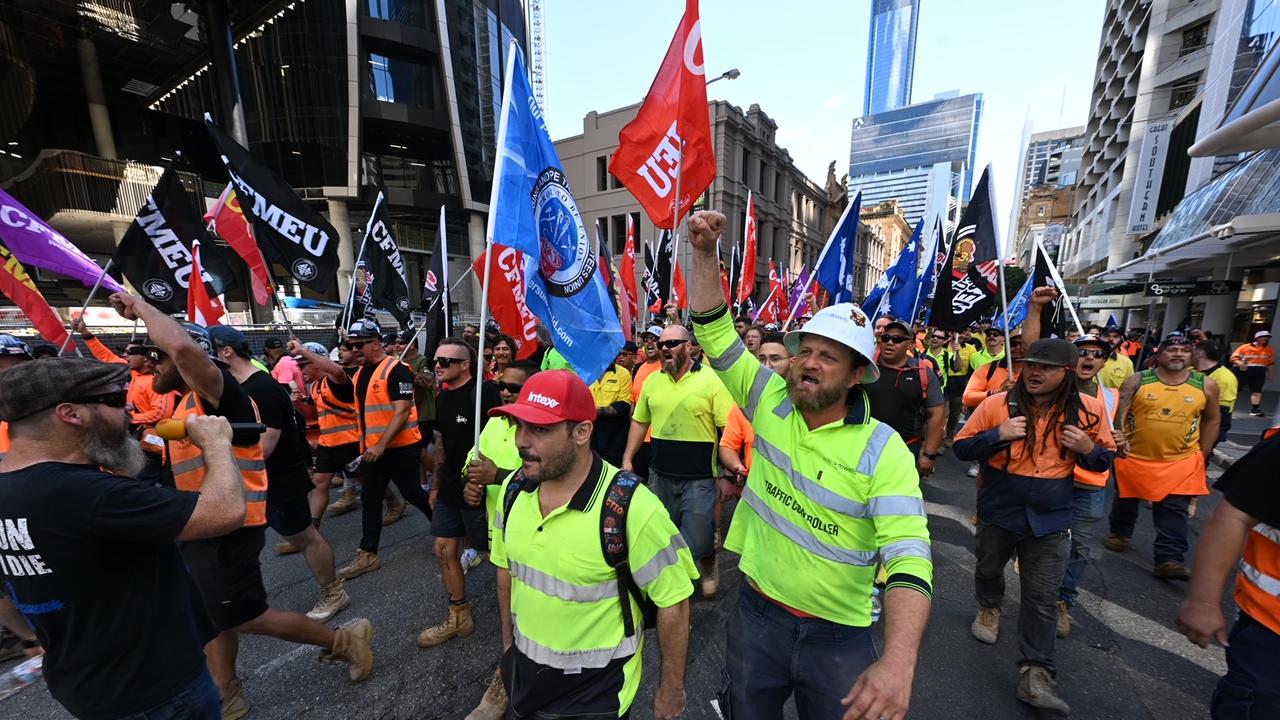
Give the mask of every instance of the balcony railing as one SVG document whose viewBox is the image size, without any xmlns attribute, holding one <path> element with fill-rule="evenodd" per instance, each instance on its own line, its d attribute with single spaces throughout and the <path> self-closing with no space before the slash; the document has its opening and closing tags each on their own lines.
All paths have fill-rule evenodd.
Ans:
<svg viewBox="0 0 1280 720">
<path fill-rule="evenodd" d="M 160 178 L 164 168 L 127 160 L 112 160 L 76 151 L 50 149 L 42 151 L 28 168 L 5 184 L 6 189 L 36 214 L 46 219 L 60 212 L 70 211 L 99 213 L 132 219 Z M 179 172 L 180 176 L 194 203 L 199 199 L 197 189 L 201 187 L 198 175 Z M 202 199 L 197 207 L 203 209 Z"/>
</svg>

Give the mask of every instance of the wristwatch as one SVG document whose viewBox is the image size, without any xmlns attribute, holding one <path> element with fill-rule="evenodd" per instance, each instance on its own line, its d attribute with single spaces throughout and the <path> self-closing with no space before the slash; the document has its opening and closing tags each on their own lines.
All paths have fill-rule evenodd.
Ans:
<svg viewBox="0 0 1280 720">
<path fill-rule="evenodd" d="M 931 460 L 935 460 L 940 457 L 942 453 L 934 453 L 922 452 L 923 456 Z"/>
</svg>

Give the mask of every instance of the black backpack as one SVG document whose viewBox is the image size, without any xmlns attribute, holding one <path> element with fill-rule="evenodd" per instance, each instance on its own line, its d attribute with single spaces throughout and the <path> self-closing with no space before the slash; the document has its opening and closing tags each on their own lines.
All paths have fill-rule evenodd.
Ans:
<svg viewBox="0 0 1280 720">
<path fill-rule="evenodd" d="M 601 511 L 600 541 L 605 563 L 614 570 L 618 583 L 618 593 L 624 625 L 624 637 L 631 637 L 639 631 L 656 627 L 657 605 L 643 593 L 633 578 L 628 561 L 628 549 L 626 537 L 626 520 L 630 502 L 642 480 L 633 473 L 619 471 L 609 484 Z M 508 483 L 503 501 L 503 528 L 504 538 L 510 512 L 525 483 L 525 476 L 520 472 Z M 642 625 L 637 629 L 628 595 L 635 598 L 641 609 Z"/>
</svg>

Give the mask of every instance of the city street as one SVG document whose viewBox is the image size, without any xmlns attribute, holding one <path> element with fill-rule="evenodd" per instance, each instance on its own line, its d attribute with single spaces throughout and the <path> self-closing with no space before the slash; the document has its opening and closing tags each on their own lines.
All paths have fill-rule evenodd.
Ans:
<svg viewBox="0 0 1280 720">
<path fill-rule="evenodd" d="M 499 636 L 492 570 L 485 566 L 471 574 L 468 589 L 475 604 L 476 634 L 432 650 L 420 650 L 413 639 L 420 630 L 440 620 L 444 599 L 439 571 L 430 553 L 430 536 L 421 514 L 411 508 L 402 521 L 383 532 L 382 569 L 348 583 L 354 604 L 337 617 L 343 621 L 363 615 L 375 622 L 375 673 L 365 684 L 351 685 L 342 666 L 317 663 L 316 651 L 272 639 L 249 637 L 242 641 L 240 666 L 255 719 L 316 718 L 455 719 L 464 717 L 479 699 L 498 660 Z M 1120 556 L 1101 548 L 1102 529 L 1076 610 L 1072 635 L 1058 644 L 1059 684 L 1077 719 L 1203 718 L 1217 677 L 1226 669 L 1221 648 L 1197 649 L 1170 627 L 1184 587 L 1151 578 L 1149 513 L 1144 511 L 1133 550 Z M 949 454 L 939 460 L 939 472 L 925 484 L 935 565 L 934 609 L 919 662 L 911 716 L 921 718 L 1033 718 L 1037 715 L 1013 698 L 1017 677 L 1017 578 L 1011 565 L 1000 641 L 994 646 L 981 645 L 968 634 L 975 608 L 972 598 L 972 537 L 973 481 L 964 475 L 965 466 Z M 697 601 L 693 604 L 686 718 L 716 718 L 711 702 L 721 683 L 725 623 L 741 579 L 732 555 L 721 556 L 723 589 L 715 602 Z M 300 555 L 276 557 L 270 552 L 278 538 L 269 532 L 264 572 L 274 606 L 306 611 L 314 601 L 315 586 Z M 0 718 L 69 718 L 40 683 L 0 703 Z M 327 520 L 323 528 L 342 564 L 350 557 L 359 536 L 359 512 Z M 656 653 L 651 653 L 633 718 L 648 718 L 656 671 Z M 1201 501 L 1193 527 L 1196 534 L 1217 501 L 1215 496 Z M 650 632 L 649 647 L 656 650 L 656 640 Z"/>
</svg>

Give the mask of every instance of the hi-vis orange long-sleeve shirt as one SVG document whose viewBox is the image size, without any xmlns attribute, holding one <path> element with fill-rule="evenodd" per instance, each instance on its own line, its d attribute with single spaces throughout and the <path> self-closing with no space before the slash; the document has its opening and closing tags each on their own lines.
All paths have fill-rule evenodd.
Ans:
<svg viewBox="0 0 1280 720">
<path fill-rule="evenodd" d="M 128 390 L 127 399 L 133 409 L 131 413 L 131 422 L 136 425 L 145 426 L 153 426 L 160 421 L 171 417 L 174 411 L 177 397 L 175 393 L 159 394 L 153 388 L 154 376 L 145 372 L 131 371 L 131 378 Z M 95 337 L 85 338 L 85 344 L 94 356 L 102 362 L 116 364 L 125 364 L 126 360 L 119 357 Z"/>
</svg>

